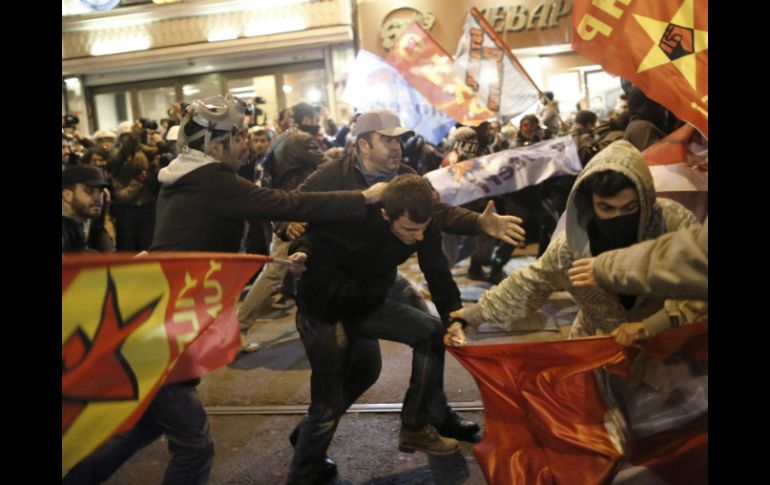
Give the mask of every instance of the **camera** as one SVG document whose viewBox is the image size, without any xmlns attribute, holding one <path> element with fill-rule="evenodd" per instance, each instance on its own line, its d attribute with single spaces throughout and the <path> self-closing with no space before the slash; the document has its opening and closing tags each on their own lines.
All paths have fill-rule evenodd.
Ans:
<svg viewBox="0 0 770 485">
<path fill-rule="evenodd" d="M 76 116 L 69 114 L 68 114 L 63 117 L 64 119 L 64 127 L 67 128 L 71 128 L 76 127 L 79 123 L 79 118 Z"/>
<path fill-rule="evenodd" d="M 263 110 L 257 106 L 268 102 L 261 96 L 256 96 L 251 103 L 247 103 L 246 112 L 244 113 L 252 118 L 249 124 L 250 127 L 260 124 L 257 120 L 257 117 L 262 116 L 263 120 L 261 124 L 265 124 L 267 120 L 267 115 L 264 110 Z"/>
<path fill-rule="evenodd" d="M 142 126 L 143 129 L 153 130 L 157 130 L 158 128 L 158 124 L 156 121 L 149 119 L 144 118 L 140 118 L 138 121 Z"/>
<path fill-rule="evenodd" d="M 264 115 L 264 111 L 260 108 L 253 105 L 249 104 L 246 109 L 246 115 L 255 117 Z"/>
</svg>

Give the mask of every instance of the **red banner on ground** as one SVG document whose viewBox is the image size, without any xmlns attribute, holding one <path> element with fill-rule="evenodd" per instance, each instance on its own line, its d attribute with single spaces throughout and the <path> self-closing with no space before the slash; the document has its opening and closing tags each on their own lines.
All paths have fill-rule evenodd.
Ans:
<svg viewBox="0 0 770 485">
<path fill-rule="evenodd" d="M 270 258 L 262 256 L 210 253 L 155 253 L 139 258 L 128 255 L 67 255 L 62 257 L 62 471 L 67 470 L 113 434 L 130 428 L 141 416 L 162 383 L 196 378 L 232 361 L 239 350 L 239 329 L 234 313 L 235 304 L 245 283 Z"/>
<path fill-rule="evenodd" d="M 643 2 L 600 2 L 588 0 L 575 0 L 573 4 L 573 50 L 601 65 L 607 72 L 624 77 L 634 83 L 649 97 L 669 109 L 680 118 L 693 124 L 708 138 L 708 0 L 654 0 Z"/>
<path fill-rule="evenodd" d="M 622 347 L 609 337 L 515 344 L 448 347 L 449 351 L 468 369 L 478 383 L 485 410 L 485 427 L 482 441 L 474 448 L 474 453 L 489 483 L 495 485 L 580 483 L 585 485 L 610 483 L 622 468 L 636 467 L 670 485 L 701 482 L 679 480 L 690 473 L 690 478 L 707 474 L 707 412 L 702 410 L 702 396 L 696 393 L 701 407 L 691 406 L 693 417 L 683 420 L 679 409 L 656 409 L 654 426 L 671 422 L 672 412 L 684 425 L 651 434 L 642 430 L 650 428 L 650 415 L 642 416 L 648 421 L 640 423 L 639 415 L 618 418 L 617 404 L 608 403 L 606 388 L 598 371 L 605 368 L 616 376 L 628 377 L 635 375 L 635 359 L 642 353 L 645 359 L 665 361 L 677 352 L 702 362 L 707 360 L 707 323 L 699 323 L 662 333 L 650 342 L 643 352 L 631 347 Z M 702 374 L 696 382 L 703 383 Z"/>
</svg>

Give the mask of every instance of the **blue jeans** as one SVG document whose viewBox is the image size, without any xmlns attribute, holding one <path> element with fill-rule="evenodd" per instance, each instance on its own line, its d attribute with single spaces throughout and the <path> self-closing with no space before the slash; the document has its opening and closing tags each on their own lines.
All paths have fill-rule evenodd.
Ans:
<svg viewBox="0 0 770 485">
<path fill-rule="evenodd" d="M 412 369 L 409 386 L 404 399 L 401 417 L 403 423 L 414 426 L 444 422 L 450 412 L 443 389 L 443 377 L 445 348 L 443 343 L 444 327 L 440 320 L 414 307 L 388 299 L 371 314 L 357 322 L 329 324 L 297 312 L 297 326 L 311 366 L 311 403 L 307 414 L 300 423 L 300 432 L 288 479 L 289 484 L 309 484 L 314 483 L 341 416 L 378 378 L 381 368 L 381 357 L 378 338 L 407 344 L 413 348 Z"/>
<path fill-rule="evenodd" d="M 163 434 L 167 436 L 169 449 L 172 458 L 166 470 L 163 481 L 163 485 L 201 485 L 207 482 L 213 462 L 214 446 L 209 433 L 209 427 L 206 415 L 195 386 L 188 383 L 177 383 L 162 386 L 146 411 L 134 428 L 111 438 L 104 444 L 70 470 L 63 480 L 62 484 L 80 485 L 101 483 L 109 479 L 112 474 L 138 450 L 150 444 Z"/>
</svg>

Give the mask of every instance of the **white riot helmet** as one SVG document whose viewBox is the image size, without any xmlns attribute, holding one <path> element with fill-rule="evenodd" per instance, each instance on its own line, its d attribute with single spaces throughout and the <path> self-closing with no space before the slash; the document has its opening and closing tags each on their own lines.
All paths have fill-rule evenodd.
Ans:
<svg viewBox="0 0 770 485">
<path fill-rule="evenodd" d="M 225 140 L 242 129 L 247 104 L 241 99 L 228 95 L 224 97 L 218 95 L 201 100 L 194 100 L 186 109 L 178 132 L 177 147 L 180 152 L 193 141 L 204 138 L 203 151 L 207 151 L 211 141 L 221 141 Z M 189 135 L 185 134 L 187 124 L 191 121 L 204 128 Z"/>
</svg>

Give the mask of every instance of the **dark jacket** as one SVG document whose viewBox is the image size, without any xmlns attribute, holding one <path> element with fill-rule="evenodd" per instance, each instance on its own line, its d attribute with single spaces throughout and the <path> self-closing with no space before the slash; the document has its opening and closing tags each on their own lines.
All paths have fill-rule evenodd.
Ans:
<svg viewBox="0 0 770 485">
<path fill-rule="evenodd" d="M 104 216 L 92 220 L 86 237 L 83 224 L 63 215 L 62 218 L 62 253 L 79 252 L 112 252 L 114 249 L 108 234 L 104 227 Z"/>
<path fill-rule="evenodd" d="M 661 140 L 665 137 L 665 133 L 657 126 L 653 122 L 646 120 L 632 117 L 631 121 L 628 125 L 623 135 L 623 139 L 628 141 L 636 147 L 640 151 L 644 151 L 645 149 Z"/>
<path fill-rule="evenodd" d="M 221 163 L 207 163 L 171 181 L 168 174 L 174 172 L 176 163 L 189 154 L 184 152 L 167 167 L 161 170 L 162 187 L 157 202 L 155 231 L 151 251 L 197 251 L 238 252 L 243 229 L 243 221 L 252 218 L 293 220 L 302 221 L 312 220 L 321 221 L 360 218 L 365 215 L 365 199 L 360 193 L 304 194 L 261 188 L 237 175 L 233 169 Z"/>
<path fill-rule="evenodd" d="M 391 231 L 388 222 L 383 219 L 378 204 L 367 207 L 366 222 L 347 222 L 345 230 L 346 238 L 343 242 L 334 236 L 334 229 L 325 224 L 312 224 L 304 235 L 291 244 L 290 253 L 301 251 L 308 254 L 307 271 L 302 274 L 298 289 L 298 307 L 300 311 L 319 320 L 332 323 L 340 320 L 352 323 L 370 313 L 383 303 L 396 279 L 397 267 L 417 252 L 420 267 L 426 279 L 433 301 L 445 323 L 450 312 L 461 308 L 460 293 L 454 281 L 441 246 L 441 235 L 436 223 L 431 221 L 427 227 L 422 241 L 413 245 L 405 245 Z M 337 230 L 343 224 L 332 224 Z"/>
<path fill-rule="evenodd" d="M 478 214 L 435 201 L 432 220 L 426 229 L 423 242 L 407 246 L 391 233 L 388 223 L 381 217 L 379 205 L 368 207 L 365 223 L 344 221 L 310 225 L 306 233 L 292 244 L 290 252 L 302 251 L 308 254 L 308 269 L 302 276 L 298 290 L 298 306 L 301 311 L 322 321 L 354 320 L 364 316 L 382 304 L 395 280 L 398 266 L 416 252 L 434 302 L 440 314 L 445 321 L 449 313 L 461 307 L 459 294 L 441 247 L 441 230 L 463 234 L 479 234 Z M 350 154 L 339 161 L 326 162 L 301 185 L 299 191 L 322 191 L 366 188 L 369 184 L 355 162 L 354 155 Z M 415 173 L 411 168 L 402 163 L 397 173 Z"/>
<path fill-rule="evenodd" d="M 270 187 L 285 190 L 292 190 L 299 186 L 302 181 L 322 163 L 326 160 L 314 137 L 296 127 L 292 127 L 278 136 L 272 143 L 270 151 L 267 156 L 266 167 L 270 174 L 271 180 Z"/>
</svg>

